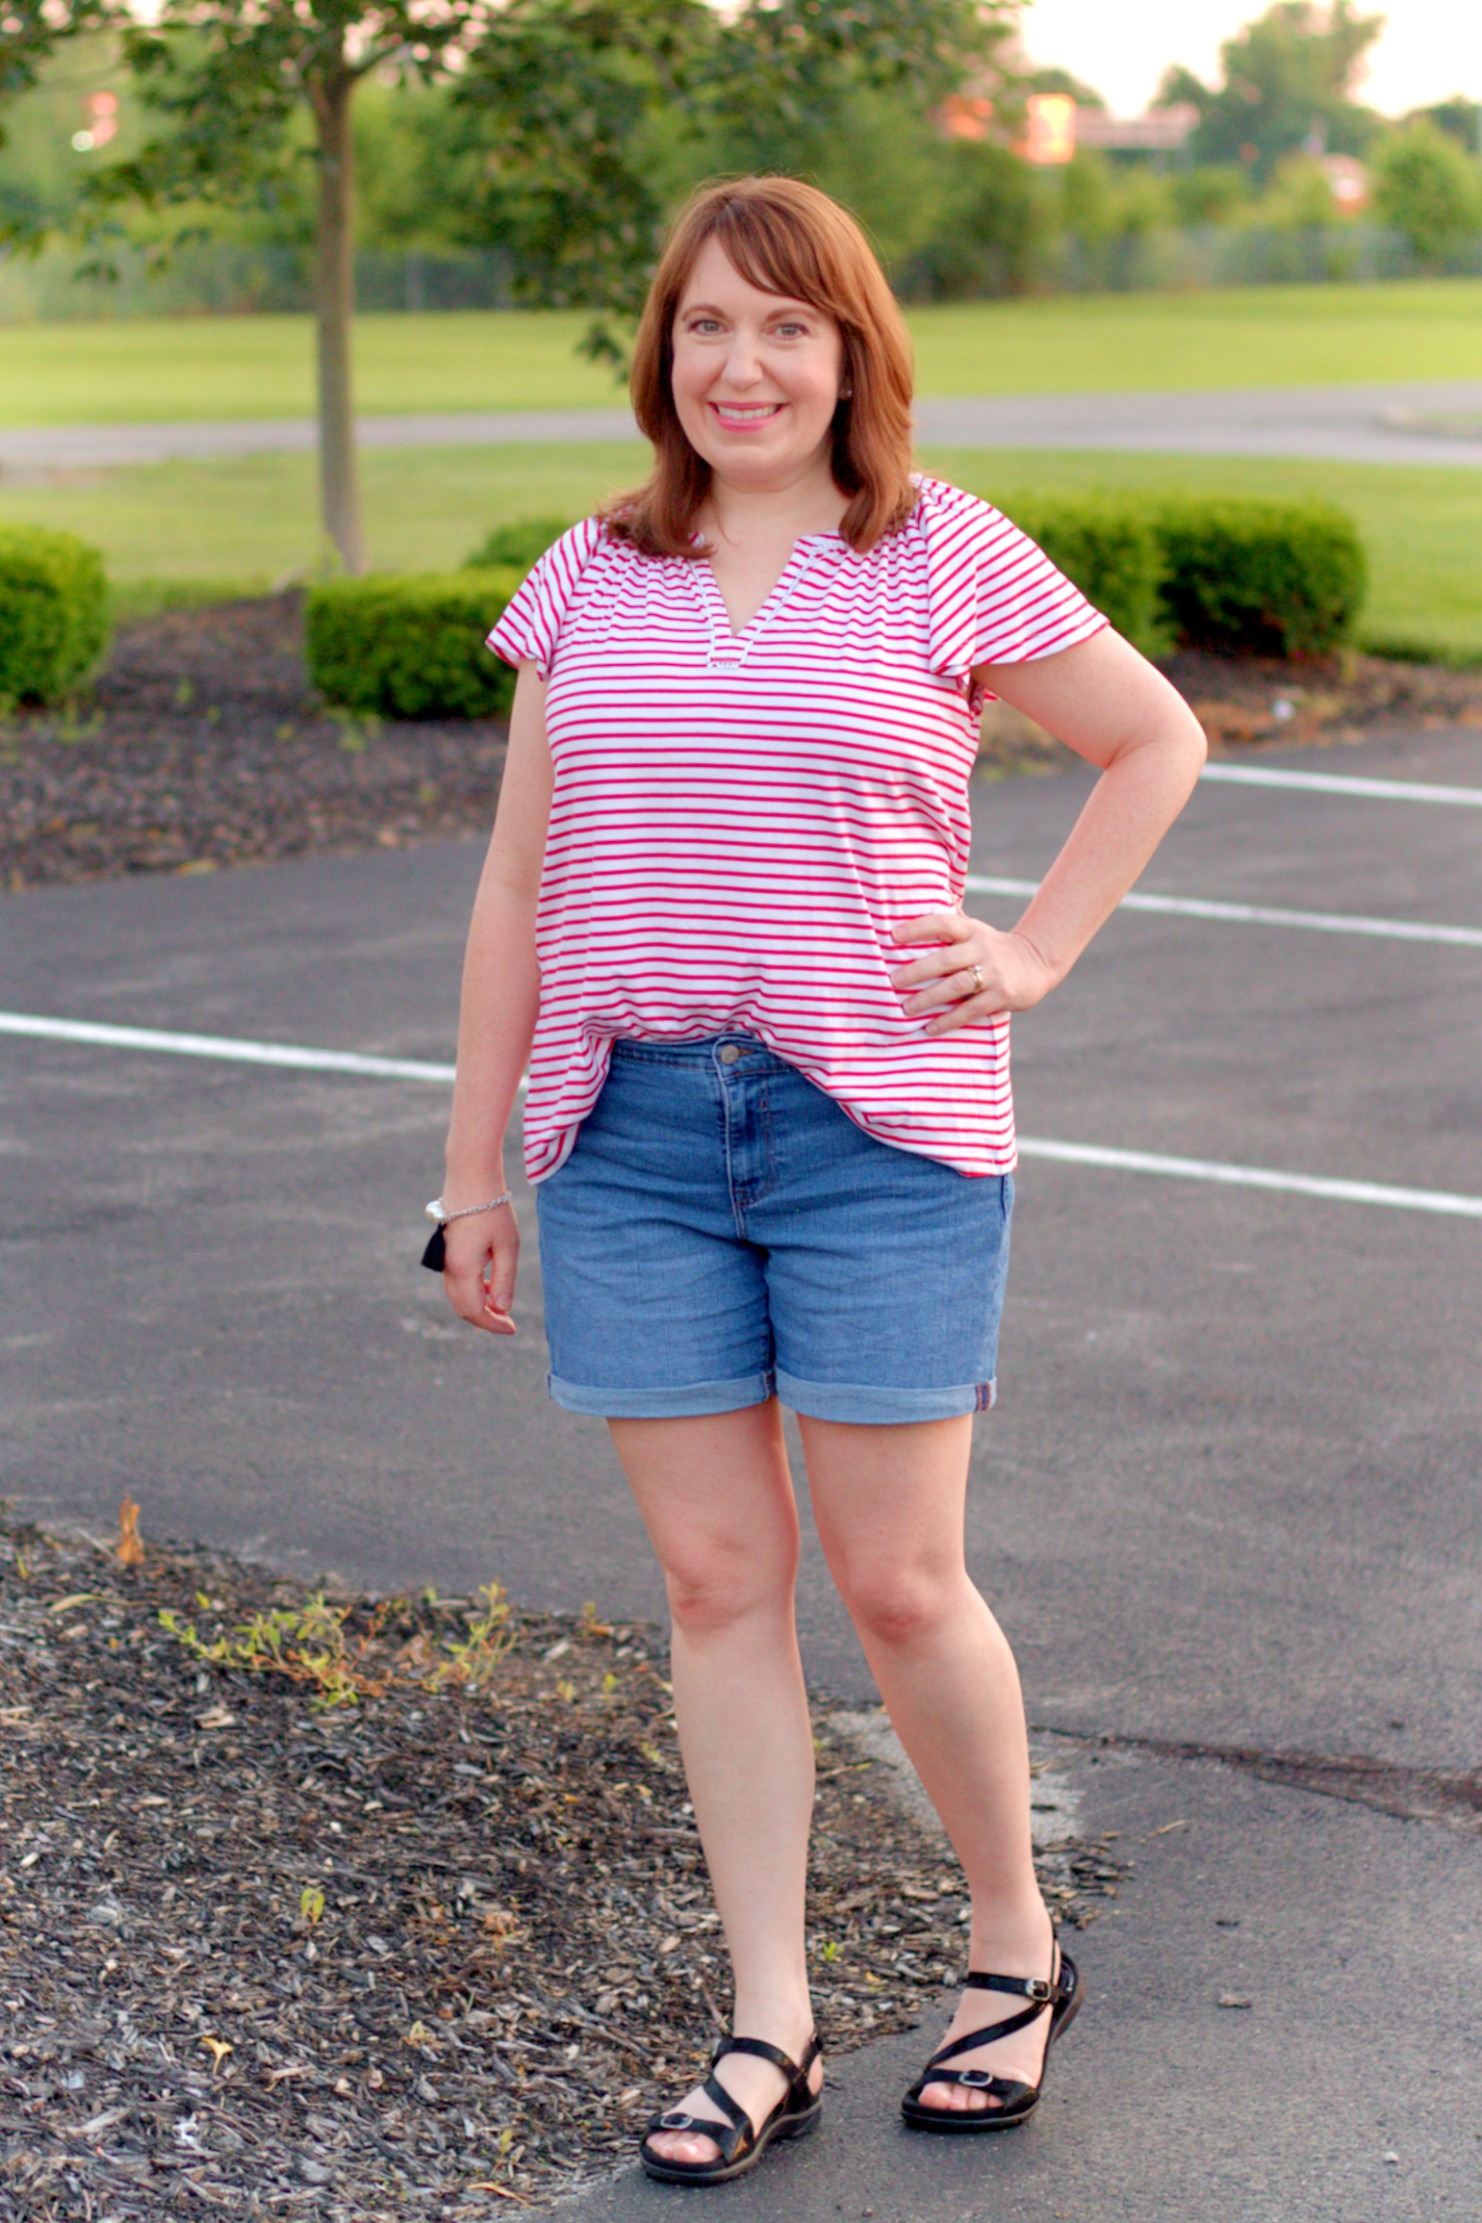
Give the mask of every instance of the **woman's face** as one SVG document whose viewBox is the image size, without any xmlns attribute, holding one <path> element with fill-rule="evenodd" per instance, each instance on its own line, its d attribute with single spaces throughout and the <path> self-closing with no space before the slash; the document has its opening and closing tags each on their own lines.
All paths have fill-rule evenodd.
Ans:
<svg viewBox="0 0 1482 2223">
<path fill-rule="evenodd" d="M 829 465 L 831 425 L 839 399 L 844 350 L 839 326 L 825 310 L 756 288 L 736 270 L 717 240 L 709 240 L 697 258 L 674 320 L 672 389 L 679 422 L 692 445 L 722 481 L 760 490 L 786 487 Z"/>
</svg>

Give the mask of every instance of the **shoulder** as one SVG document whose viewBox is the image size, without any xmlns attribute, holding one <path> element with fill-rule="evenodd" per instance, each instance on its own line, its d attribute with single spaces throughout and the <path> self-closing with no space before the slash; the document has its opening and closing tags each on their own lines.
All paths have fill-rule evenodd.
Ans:
<svg viewBox="0 0 1482 2223">
<path fill-rule="evenodd" d="M 539 557 L 511 598 L 487 639 L 487 645 L 512 665 L 532 659 L 543 677 L 548 677 L 562 630 L 573 608 L 584 599 L 586 587 L 617 545 L 599 517 L 588 517 L 567 530 Z"/>
<path fill-rule="evenodd" d="M 987 557 L 1019 536 L 1010 521 L 988 501 L 948 482 L 922 474 L 916 477 L 917 500 L 904 529 L 915 533 L 924 541 L 934 558 L 951 558 L 954 554 L 965 559 Z"/>
<path fill-rule="evenodd" d="M 547 549 L 534 568 L 556 578 L 572 580 L 581 575 L 602 550 L 617 550 L 621 545 L 609 532 L 603 519 L 594 515 L 581 520 L 566 531 Z"/>
</svg>

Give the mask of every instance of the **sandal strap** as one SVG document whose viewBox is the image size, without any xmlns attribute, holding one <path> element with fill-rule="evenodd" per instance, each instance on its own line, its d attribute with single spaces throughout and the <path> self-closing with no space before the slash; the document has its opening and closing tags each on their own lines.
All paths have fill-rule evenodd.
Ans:
<svg viewBox="0 0 1482 2223">
<path fill-rule="evenodd" d="M 750 2116 L 731 2092 L 711 2073 L 706 2076 L 701 2088 L 707 2098 L 720 2108 L 732 2127 L 745 2136 L 750 2136 L 754 2129 Z"/>
<path fill-rule="evenodd" d="M 752 2135 L 748 2118 L 744 2129 L 737 2124 L 693 2115 L 678 2108 L 653 2117 L 647 2127 L 646 2137 L 650 2138 L 656 2133 L 691 2133 L 705 2136 L 715 2144 L 724 2163 L 728 2165 L 737 2159 Z"/>
<path fill-rule="evenodd" d="M 1034 2006 L 948 2041 L 932 2055 L 927 2065 L 929 2071 L 934 2071 L 939 2064 L 949 2061 L 962 2054 L 982 2048 L 1029 2025 L 1043 2012 L 1044 2001 Z"/>
<path fill-rule="evenodd" d="M 712 2068 L 729 2054 L 745 2054 L 767 2060 L 783 2071 L 791 2082 L 801 2073 L 798 2066 L 784 2050 L 764 2039 L 742 2036 L 730 2036 L 719 2040 L 712 2053 Z"/>
<path fill-rule="evenodd" d="M 807 2085 L 808 2072 L 822 2049 L 816 2030 L 810 2039 L 801 2064 L 796 2063 L 784 2050 L 763 2039 L 748 2037 L 727 2037 L 718 2042 L 712 2054 L 712 2071 L 728 2054 L 743 2054 L 765 2059 L 781 2070 L 788 2080 L 783 2103 L 790 2108 L 811 2102 L 813 2096 Z"/>
<path fill-rule="evenodd" d="M 1039 2007 L 1056 2005 L 1069 1994 L 1071 1988 L 1066 1979 L 1063 1961 L 1054 1980 L 1015 1977 L 979 1971 L 969 1971 L 963 1980 L 965 1988 L 990 1990 L 1031 1999 Z"/>
<path fill-rule="evenodd" d="M 912 2088 L 912 2095 L 917 2097 L 927 2084 L 939 2083 L 964 2086 L 1009 2101 L 1034 2088 L 1022 2080 L 1002 2077 L 985 2070 L 936 2069 L 930 2066 Z"/>
<path fill-rule="evenodd" d="M 766 2122 L 781 2111 L 812 2103 L 814 2097 L 807 2085 L 808 2072 L 821 2050 L 817 2032 L 811 2037 L 801 2065 L 768 2041 L 746 2037 L 727 2037 L 714 2048 L 711 2070 L 700 2089 L 723 2114 L 725 2121 L 697 2116 L 678 2108 L 653 2116 L 647 2127 L 648 2137 L 657 2132 L 693 2133 L 712 2139 L 727 2166 L 754 2144 Z M 735 2052 L 769 2060 L 789 2079 L 784 2095 L 758 2126 L 735 2097 L 719 2080 L 713 2071 L 722 2059 Z"/>
</svg>

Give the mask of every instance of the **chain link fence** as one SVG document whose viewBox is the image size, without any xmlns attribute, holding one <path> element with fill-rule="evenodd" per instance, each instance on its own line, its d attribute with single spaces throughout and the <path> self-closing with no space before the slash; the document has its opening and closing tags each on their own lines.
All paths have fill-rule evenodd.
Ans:
<svg viewBox="0 0 1482 2223">
<path fill-rule="evenodd" d="M 965 253 L 956 267 L 938 251 L 909 260 L 894 276 L 906 300 L 996 298 L 1014 291 L 1041 293 L 1119 292 L 1335 282 L 1380 283 L 1429 275 L 1482 277 L 1482 233 L 1460 243 L 1440 267 L 1423 264 L 1403 234 L 1371 224 L 1299 229 L 1229 226 L 1149 230 L 1094 239 L 1064 233 L 1033 250 L 1027 270 L 990 245 Z M 180 314 L 305 313 L 312 307 L 310 248 L 203 239 L 158 264 L 141 248 L 124 252 L 111 278 L 88 273 L 87 257 L 55 245 L 34 258 L 0 255 L 0 323 Z M 413 313 L 504 309 L 513 305 L 518 271 L 514 256 L 500 249 L 441 251 L 364 249 L 356 255 L 357 300 L 361 311 Z"/>
</svg>

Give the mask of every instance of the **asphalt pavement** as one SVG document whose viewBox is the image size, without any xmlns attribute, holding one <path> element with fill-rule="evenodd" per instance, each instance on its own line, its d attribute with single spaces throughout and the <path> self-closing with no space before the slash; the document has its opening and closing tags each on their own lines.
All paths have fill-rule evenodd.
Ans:
<svg viewBox="0 0 1482 2223">
<path fill-rule="evenodd" d="M 1482 465 L 1482 381 L 1155 392 L 931 398 L 917 402 L 917 436 L 923 443 L 1002 448 L 1072 448 L 1289 457 L 1379 463 Z M 311 450 L 318 437 L 313 419 L 264 419 L 0 428 L 0 477 L 163 461 Z M 636 425 L 625 406 L 608 409 L 367 415 L 359 420 L 359 438 L 365 448 L 449 447 L 637 438 Z"/>
<path fill-rule="evenodd" d="M 1040 2117 L 1002 2141 L 912 2140 L 894 2126 L 895 2094 L 933 2033 L 885 2041 L 837 2065 L 825 2130 L 725 2196 L 732 2216 L 1026 2223 L 1425 2223 L 1482 2212 L 1482 1938 L 1478 1785 L 1482 1226 L 1476 1217 L 1025 1157 L 996 1413 L 980 1427 L 969 1510 L 973 1568 L 1017 1647 L 1036 1735 L 1085 1834 L 1110 1834 L 1130 1869 L 1115 1903 L 1079 1940 L 1089 2007 L 1054 2064 Z M 533 1243 L 513 1348 L 460 1328 L 417 1263 L 421 1201 L 437 1189 L 446 1093 L 436 1082 L 315 1073 L 23 1037 L 3 1039 L 4 1491 L 37 1516 L 108 1527 L 125 1491 L 141 1500 L 144 1533 L 190 1535 L 310 1576 L 465 1591 L 497 1574 L 527 1602 L 659 1617 L 663 1598 L 602 1428 L 547 1403 Z M 1482 948 L 1170 913 L 1123 912 L 1046 1007 L 1016 1023 L 1016 1088 L 1027 1137 L 1472 1199 L 1482 1195 Z M 10 895 L 0 906 L 3 1010 L 442 1062 L 451 1055 L 459 947 L 481 853 L 476 842 Z M 1146 887 L 1189 901 L 1476 928 L 1482 812 L 1441 802 L 1206 783 L 1147 874 Z M 1074 771 L 979 785 L 975 872 L 1032 880 L 1071 822 L 1087 782 Z M 1474 791 L 1482 786 L 1479 736 L 1434 731 L 1260 763 Z M 810 1542 L 799 1604 L 814 1687 L 854 1706 L 874 1700 L 866 1670 Z M 573 2219 L 656 2216 L 669 2196 L 629 2175 L 570 2203 Z M 1014 902 L 985 895 L 974 907 L 1006 924 Z"/>
</svg>

